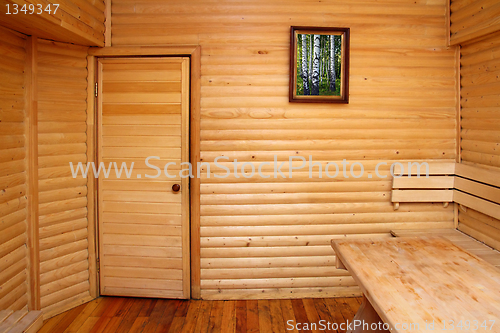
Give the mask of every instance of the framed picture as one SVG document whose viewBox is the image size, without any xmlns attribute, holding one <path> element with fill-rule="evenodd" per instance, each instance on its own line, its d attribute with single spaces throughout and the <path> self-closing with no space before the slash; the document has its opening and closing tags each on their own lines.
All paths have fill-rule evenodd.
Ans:
<svg viewBox="0 0 500 333">
<path fill-rule="evenodd" d="M 290 102 L 348 103 L 349 95 L 349 28 L 302 27 L 291 26 L 290 62 L 290 77 L 289 98 Z"/>
</svg>

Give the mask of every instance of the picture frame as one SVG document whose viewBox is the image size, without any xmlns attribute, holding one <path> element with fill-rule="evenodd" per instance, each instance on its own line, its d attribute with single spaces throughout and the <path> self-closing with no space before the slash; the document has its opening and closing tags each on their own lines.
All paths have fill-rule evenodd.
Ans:
<svg viewBox="0 0 500 333">
<path fill-rule="evenodd" d="M 292 26 L 290 36 L 290 72 L 289 101 L 307 103 L 340 103 L 347 104 L 349 100 L 349 65 L 350 29 L 334 27 L 308 27 Z"/>
</svg>

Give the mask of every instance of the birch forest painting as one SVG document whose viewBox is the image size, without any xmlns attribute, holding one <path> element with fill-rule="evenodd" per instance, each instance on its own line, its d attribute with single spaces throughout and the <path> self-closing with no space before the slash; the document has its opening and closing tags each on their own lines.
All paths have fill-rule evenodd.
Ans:
<svg viewBox="0 0 500 333">
<path fill-rule="evenodd" d="M 319 96 L 340 96 L 341 75 L 342 35 L 313 34 L 298 34 L 296 49 L 297 53 L 296 58 L 297 71 L 296 84 L 296 96 L 302 96 L 314 95 Z"/>
<path fill-rule="evenodd" d="M 300 27 L 292 26 L 290 38 L 290 74 L 289 101 L 303 103 L 349 103 L 349 57 L 350 29 L 337 27 Z"/>
</svg>

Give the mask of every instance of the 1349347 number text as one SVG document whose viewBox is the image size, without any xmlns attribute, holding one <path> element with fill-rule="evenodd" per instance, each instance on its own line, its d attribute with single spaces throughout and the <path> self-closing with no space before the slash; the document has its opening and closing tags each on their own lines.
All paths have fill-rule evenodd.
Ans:
<svg viewBox="0 0 500 333">
<path fill-rule="evenodd" d="M 25 4 L 21 6 L 15 3 L 13 4 L 6 4 L 7 9 L 6 14 L 10 15 L 23 14 L 29 14 L 27 15 L 35 14 L 40 15 L 44 13 L 44 12 L 50 14 L 55 14 L 59 8 L 59 4 L 49 4 L 45 7 L 41 4 Z"/>
</svg>

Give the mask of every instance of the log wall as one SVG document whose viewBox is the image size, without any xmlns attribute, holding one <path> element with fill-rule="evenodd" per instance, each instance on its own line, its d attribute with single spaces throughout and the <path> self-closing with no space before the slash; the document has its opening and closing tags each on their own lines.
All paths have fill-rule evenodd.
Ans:
<svg viewBox="0 0 500 333">
<path fill-rule="evenodd" d="M 25 135 L 27 126 L 25 120 L 26 113 L 25 96 L 26 79 L 25 75 L 26 49 L 26 37 L 0 26 L 0 52 L 2 60 L 0 64 L 0 205 L 0 309 L 6 309 L 19 310 L 28 307 L 28 259 L 29 255 L 27 247 L 28 241 L 27 206 L 27 145 Z"/>
<path fill-rule="evenodd" d="M 493 0 L 452 0 L 450 7 L 450 34 L 451 32 L 450 40 L 452 44 L 461 44 L 500 30 L 500 2 Z"/>
<path fill-rule="evenodd" d="M 368 4 L 364 1 L 294 1 L 274 0 L 230 1 L 176 0 L 163 3 L 150 0 L 113 0 L 112 5 L 112 46 L 191 44 L 200 44 L 202 52 L 201 79 L 201 160 L 205 162 L 201 184 L 201 296 L 206 299 L 291 297 L 349 295 L 358 292 L 351 277 L 333 267 L 335 259 L 329 244 L 331 237 L 388 235 L 389 230 L 400 228 L 435 228 L 453 226 L 453 209 L 431 204 L 404 205 L 395 213 L 390 202 L 391 177 L 380 179 L 374 175 L 375 164 L 382 161 L 390 164 L 396 160 L 432 160 L 455 161 L 456 141 L 457 68 L 455 48 L 447 48 L 446 0 L 420 1 L 387 0 Z M 350 105 L 288 103 L 289 39 L 290 25 L 351 27 L 351 52 Z M 290 155 L 310 157 L 324 165 L 329 161 L 363 162 L 366 174 L 359 178 L 318 178 L 318 166 L 314 166 L 313 179 L 308 177 L 308 166 L 288 179 L 288 166 L 282 168 L 287 178 L 273 178 L 273 165 L 261 168 L 270 178 L 214 178 L 214 173 L 225 174 L 214 166 L 214 159 L 221 155 L 258 167 L 262 162 L 287 161 Z M 381 167 L 380 172 L 387 176 L 389 167 Z M 206 175 L 207 165 L 211 166 L 211 178 Z"/>
<path fill-rule="evenodd" d="M 202 82 L 201 159 L 211 170 L 211 177 L 201 176 L 201 285 L 203 298 L 301 297 L 311 295 L 344 295 L 358 292 L 351 278 L 333 268 L 334 258 L 327 242 L 334 237 L 382 235 L 392 229 L 451 227 L 453 210 L 426 204 L 404 205 L 395 213 L 390 203 L 390 178 L 378 179 L 373 171 L 377 162 L 432 160 L 453 161 L 456 157 L 456 50 L 446 46 L 446 2 L 441 0 L 408 2 L 401 0 L 385 0 L 371 5 L 355 0 L 347 4 L 333 0 L 324 2 L 263 0 L 214 2 L 201 0 L 173 1 L 164 4 L 153 1 L 113 0 L 112 41 L 114 46 L 194 44 L 202 45 Z M 86 162 L 86 48 L 44 41 L 38 42 L 38 89 L 39 145 L 40 283 L 41 307 L 51 314 L 90 298 L 87 194 L 86 179 L 72 179 L 67 163 Z M 4 29 L 0 38 L 2 89 L 0 116 L 0 199 L 2 272 L 0 276 L 0 307 L 22 308 L 28 305 L 26 166 L 25 79 L 26 38 Z M 451 3 L 451 44 L 461 44 L 461 161 L 493 169 L 500 168 L 498 149 L 499 65 L 500 36 L 497 24 L 499 8 L 497 2 L 456 0 Z M 289 25 L 347 26 L 351 27 L 351 101 L 349 105 L 308 105 L 287 103 Z M 274 178 L 272 164 L 261 169 L 272 178 L 213 178 L 220 171 L 213 162 L 220 155 L 259 167 L 263 162 L 288 161 L 288 156 L 310 157 L 324 166 L 329 161 L 363 162 L 366 174 L 359 178 L 319 178 L 318 165 L 313 167 L 313 179 L 308 176 L 309 163 L 290 180 L 287 164 L 281 169 L 288 178 Z M 69 2 L 60 10 L 84 23 L 85 34 L 73 31 L 64 38 L 76 43 L 101 46 L 104 40 L 104 2 L 79 6 Z M 500 248 L 500 221 L 471 210 L 461 210 L 458 228 L 496 248 Z M 386 165 L 379 172 L 389 174 Z M 45 32 L 53 35 L 59 28 Z"/>
<path fill-rule="evenodd" d="M 87 179 L 81 177 L 73 178 L 69 164 L 86 163 L 87 159 L 86 111 L 87 105 L 87 48 L 61 43 L 39 40 L 38 47 L 38 148 L 39 226 L 40 272 L 40 304 L 46 316 L 58 313 L 90 299 L 89 262 L 89 241 L 87 199 Z"/>
<path fill-rule="evenodd" d="M 54 42 L 30 37 L 0 26 L 0 52 L 2 59 L 0 66 L 0 281 L 0 309 L 43 309 L 45 317 L 49 317 L 90 300 L 96 296 L 94 244 L 93 225 L 88 228 L 87 179 L 72 177 L 69 163 L 87 162 L 87 47 Z"/>
<path fill-rule="evenodd" d="M 105 24 L 105 0 L 94 0 L 90 1 L 82 0 L 68 0 L 64 1 L 52 0 L 40 0 L 36 1 L 28 0 L 19 1 L 7 0 L 0 0 L 0 25 L 4 26 L 27 35 L 32 35 L 47 39 L 83 45 L 96 46 L 104 46 Z M 27 12 L 22 11 L 23 7 Z M 31 5 L 33 10 L 29 10 Z"/>
<path fill-rule="evenodd" d="M 462 163 L 471 164 L 486 168 L 495 170 L 500 172 L 500 56 L 500 31 L 479 40 L 461 46 L 461 151 Z M 500 220 L 488 216 L 469 209 L 459 211 L 459 229 L 495 248 L 500 250 Z"/>
<path fill-rule="evenodd" d="M 499 110 L 500 104 L 500 33 L 496 33 L 485 39 L 477 42 L 465 45 L 461 47 L 461 126 L 461 154 L 463 162 L 475 163 L 500 169 L 500 151 L 499 147 L 500 137 L 500 114 Z"/>
</svg>

